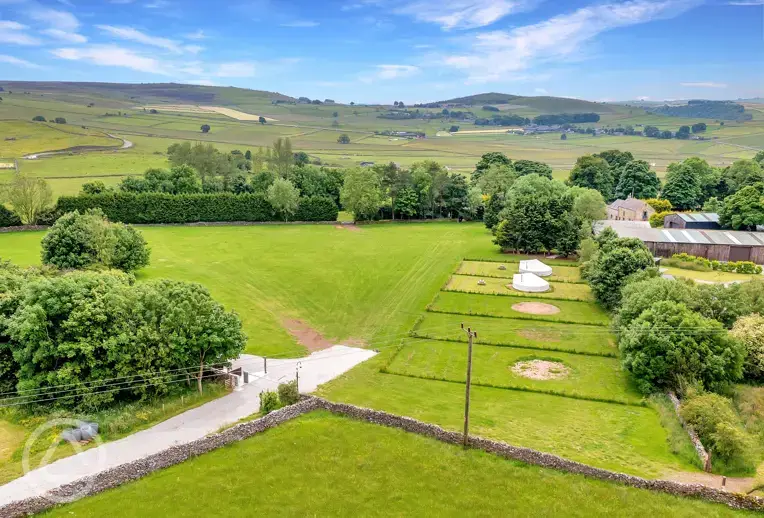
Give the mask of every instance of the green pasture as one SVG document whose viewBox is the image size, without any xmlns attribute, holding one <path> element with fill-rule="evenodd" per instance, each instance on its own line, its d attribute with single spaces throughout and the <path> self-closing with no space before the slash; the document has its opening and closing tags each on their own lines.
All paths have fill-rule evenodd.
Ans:
<svg viewBox="0 0 764 518">
<path fill-rule="evenodd" d="M 412 332 L 413 336 L 423 338 L 454 341 L 466 341 L 467 337 L 460 325 L 470 327 L 479 334 L 475 343 L 512 347 L 528 348 L 604 356 L 616 356 L 617 351 L 614 339 L 607 329 L 600 326 L 579 325 L 533 320 L 522 320 L 436 313 L 428 312 L 422 316 Z"/>
<path fill-rule="evenodd" d="M 454 274 L 450 279 L 443 290 L 470 293 L 492 294 L 501 296 L 526 297 L 583 301 L 590 301 L 594 300 L 588 285 L 565 282 L 550 282 L 550 291 L 535 293 L 522 292 L 512 289 L 512 278 L 495 278 L 487 277 L 483 279 L 472 275 L 462 275 Z M 486 283 L 483 285 L 477 284 L 482 280 Z"/>
<path fill-rule="evenodd" d="M 519 272 L 519 262 L 498 263 L 492 262 L 468 261 L 464 261 L 456 272 L 457 274 L 483 277 L 506 278 L 512 279 L 512 275 Z M 555 282 L 582 282 L 580 274 L 580 269 L 576 266 L 563 266 L 551 265 L 553 273 L 544 279 Z M 499 269 L 503 265 L 505 269 Z"/>
<path fill-rule="evenodd" d="M 475 345 L 473 349 L 472 382 L 476 384 L 509 389 L 533 391 L 569 397 L 628 404 L 638 404 L 642 398 L 628 382 L 626 374 L 621 370 L 618 359 L 516 348 L 499 347 L 487 345 Z M 386 371 L 390 373 L 436 380 L 464 383 L 466 379 L 467 355 L 467 345 L 463 342 L 412 340 L 406 342 Z M 530 379 L 514 370 L 517 362 L 543 360 L 558 363 L 567 371 L 558 379 Z"/>
<path fill-rule="evenodd" d="M 225 516 L 238 512 L 261 515 L 338 516 L 487 516 L 514 515 L 617 516 L 716 517 L 752 514 L 731 510 L 725 506 L 627 487 L 509 461 L 477 450 L 467 450 L 403 431 L 335 416 L 324 412 L 314 412 L 253 437 L 155 473 L 140 480 L 51 511 L 48 516 L 86 517 L 97 516 L 137 517 L 156 515 L 172 517 Z"/>
<path fill-rule="evenodd" d="M 465 315 L 486 316 L 571 323 L 589 324 L 603 326 L 607 326 L 609 322 L 609 315 L 596 303 L 556 300 L 546 302 L 560 310 L 556 314 L 534 314 L 513 309 L 513 306 L 524 303 L 538 303 L 539 299 L 530 297 L 520 297 L 508 299 L 503 297 L 465 293 L 443 291 L 438 293 L 433 301 L 428 307 L 430 311 Z"/>
<path fill-rule="evenodd" d="M 249 340 L 248 351 L 273 356 L 303 355 L 307 352 L 285 331 L 284 320 L 302 319 L 328 338 L 339 342 L 351 339 L 366 341 L 370 346 L 394 336 L 402 337 L 411 324 L 399 327 L 399 322 L 414 319 L 413 312 L 421 310 L 465 254 L 489 254 L 493 247 L 480 224 L 433 223 L 402 225 L 368 225 L 355 232 L 329 225 L 275 225 L 188 227 L 141 227 L 152 251 L 151 265 L 137 274 L 140 279 L 165 277 L 199 282 L 210 289 L 214 297 L 241 316 Z M 0 234 L 0 257 L 22 264 L 39 264 L 41 232 Z"/>
<path fill-rule="evenodd" d="M 44 151 L 60 150 L 76 146 L 120 146 L 120 142 L 107 136 L 100 131 L 84 130 L 80 127 L 67 124 L 60 125 L 51 123 L 0 120 L 0 158 L 19 158 L 27 154 Z"/>
</svg>

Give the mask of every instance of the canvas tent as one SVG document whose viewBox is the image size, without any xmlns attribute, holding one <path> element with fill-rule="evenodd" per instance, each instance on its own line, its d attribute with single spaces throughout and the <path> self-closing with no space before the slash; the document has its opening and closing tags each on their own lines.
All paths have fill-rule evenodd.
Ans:
<svg viewBox="0 0 764 518">
<path fill-rule="evenodd" d="M 549 283 L 540 277 L 532 273 L 520 273 L 518 274 L 514 274 L 513 279 L 512 287 L 516 290 L 524 292 L 544 292 L 550 289 Z"/>
<path fill-rule="evenodd" d="M 543 277 L 547 276 L 552 275 L 552 268 L 537 259 L 530 260 L 520 261 L 519 272 L 522 273 L 528 273 Z"/>
</svg>

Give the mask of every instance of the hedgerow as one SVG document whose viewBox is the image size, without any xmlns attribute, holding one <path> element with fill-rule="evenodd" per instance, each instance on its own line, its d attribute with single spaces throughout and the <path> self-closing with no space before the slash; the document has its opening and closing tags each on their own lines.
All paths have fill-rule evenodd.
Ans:
<svg viewBox="0 0 764 518">
<path fill-rule="evenodd" d="M 231 193 L 183 194 L 177 195 L 157 192 L 135 193 L 116 192 L 99 194 L 59 197 L 57 209 L 60 214 L 77 210 L 81 212 L 97 208 L 101 209 L 110 221 L 138 224 L 190 223 L 195 222 L 227 222 L 238 221 L 261 222 L 282 220 L 262 193 L 235 194 Z M 301 198 L 297 213 L 299 221 L 336 221 L 337 207 L 329 197 L 317 197 Z"/>
</svg>

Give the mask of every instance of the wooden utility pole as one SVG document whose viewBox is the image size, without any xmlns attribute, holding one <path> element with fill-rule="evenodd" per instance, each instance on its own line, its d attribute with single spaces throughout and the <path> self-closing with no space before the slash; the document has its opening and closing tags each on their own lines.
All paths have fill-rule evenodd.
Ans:
<svg viewBox="0 0 764 518">
<path fill-rule="evenodd" d="M 469 429 L 469 417 L 470 401 L 471 381 L 472 359 L 473 339 L 477 337 L 477 333 L 472 331 L 469 327 L 465 329 L 463 322 L 460 327 L 467 333 L 468 339 L 468 356 L 466 380 L 466 388 L 465 405 L 464 422 L 463 445 L 466 449 L 468 445 Z"/>
<path fill-rule="evenodd" d="M 299 395 L 299 372 L 301 368 L 301 362 L 298 362 L 296 368 L 296 381 L 297 391 Z"/>
</svg>

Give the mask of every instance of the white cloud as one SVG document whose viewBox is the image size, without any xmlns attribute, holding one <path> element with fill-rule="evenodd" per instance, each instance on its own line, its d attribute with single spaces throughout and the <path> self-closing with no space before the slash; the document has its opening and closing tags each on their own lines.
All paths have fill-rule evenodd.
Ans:
<svg viewBox="0 0 764 518">
<path fill-rule="evenodd" d="M 641 101 L 649 101 L 650 99 L 650 97 L 648 96 L 639 96 L 635 99 Z"/>
<path fill-rule="evenodd" d="M 5 55 L 0 54 L 0 63 L 5 63 L 22 67 L 29 68 L 40 68 L 40 66 L 34 63 L 30 62 L 26 60 L 20 59 L 13 56 Z"/>
<path fill-rule="evenodd" d="M 105 33 L 120 39 L 132 41 L 146 45 L 165 49 L 175 53 L 182 53 L 184 49 L 178 42 L 167 38 L 151 36 L 131 27 L 103 25 L 96 25 L 96 27 Z M 186 48 L 187 51 L 194 53 L 199 51 L 194 52 Z M 193 48 L 198 48 L 195 46 L 187 46 Z"/>
<path fill-rule="evenodd" d="M 474 36 L 469 53 L 445 56 L 444 63 L 468 74 L 468 82 L 475 83 L 517 79 L 516 75 L 538 64 L 572 59 L 584 44 L 609 30 L 673 16 L 695 5 L 696 0 L 633 0 L 628 2 L 596 5 L 581 8 L 569 14 L 563 14 L 536 24 L 518 27 L 509 31 L 493 31 L 480 33 Z"/>
<path fill-rule="evenodd" d="M 727 88 L 728 85 L 726 83 L 708 82 L 684 82 L 679 84 L 684 87 L 699 88 Z"/>
<path fill-rule="evenodd" d="M 360 81 L 368 83 L 378 80 L 388 80 L 409 77 L 418 73 L 420 69 L 418 67 L 410 65 L 386 64 L 376 65 L 374 72 L 360 76 Z"/>
<path fill-rule="evenodd" d="M 228 63 L 222 63 L 218 65 L 216 70 L 213 75 L 217 77 L 251 77 L 255 75 L 257 66 L 251 62 L 230 62 Z"/>
<path fill-rule="evenodd" d="M 541 95 L 545 95 L 549 93 L 548 92 L 545 88 L 536 88 L 535 87 L 534 92 Z"/>
<path fill-rule="evenodd" d="M 726 5 L 739 6 L 759 6 L 764 5 L 764 0 L 740 0 L 738 1 L 731 1 Z"/>
<path fill-rule="evenodd" d="M 51 51 L 55 56 L 66 60 L 83 61 L 102 66 L 124 67 L 138 71 L 170 76 L 170 70 L 157 59 L 140 55 L 131 50 L 114 45 L 93 45 L 88 47 L 70 48 L 61 48 Z"/>
<path fill-rule="evenodd" d="M 55 29 L 68 32 L 75 32 L 80 28 L 80 23 L 74 15 L 66 11 L 60 11 L 55 9 L 45 8 L 35 8 L 29 12 L 29 16 L 36 21 Z"/>
<path fill-rule="evenodd" d="M 169 6 L 170 4 L 171 3 L 166 0 L 154 0 L 145 4 L 144 3 L 144 7 L 148 9 L 163 9 Z"/>
<path fill-rule="evenodd" d="M 197 54 L 203 51 L 204 47 L 197 45 L 186 45 L 181 48 L 186 52 L 192 54 Z"/>
<path fill-rule="evenodd" d="M 206 34 L 202 29 L 198 29 L 197 31 L 191 33 L 187 33 L 183 35 L 183 38 L 191 40 L 202 40 L 207 38 Z"/>
<path fill-rule="evenodd" d="M 289 22 L 281 24 L 282 27 L 299 28 L 309 28 L 318 26 L 319 22 L 308 20 L 297 20 L 295 21 Z"/>
<path fill-rule="evenodd" d="M 496 22 L 509 14 L 527 9 L 538 2 L 527 0 L 419 0 L 393 9 L 397 14 L 410 15 L 419 21 L 438 24 L 444 29 L 448 30 L 456 28 L 461 29 L 468 29 L 486 26 Z"/>
<path fill-rule="evenodd" d="M 71 43 L 85 43 L 88 41 L 86 37 L 75 32 L 68 32 L 58 29 L 48 29 L 41 32 L 47 35 L 58 40 Z"/>
<path fill-rule="evenodd" d="M 31 46 L 41 44 L 40 40 L 26 33 L 27 26 L 17 22 L 8 20 L 0 20 L 0 43 Z"/>
</svg>

